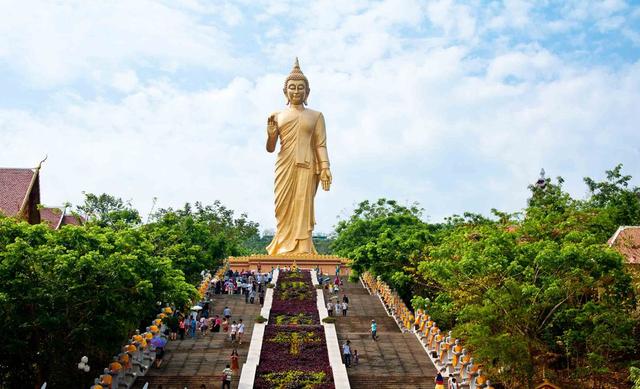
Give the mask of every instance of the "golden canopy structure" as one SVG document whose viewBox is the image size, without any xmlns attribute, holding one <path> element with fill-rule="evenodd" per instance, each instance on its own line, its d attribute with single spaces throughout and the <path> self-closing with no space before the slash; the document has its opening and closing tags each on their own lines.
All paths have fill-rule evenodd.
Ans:
<svg viewBox="0 0 640 389">
<path fill-rule="evenodd" d="M 269 115 L 267 122 L 267 135 L 266 150 L 271 153 L 275 151 L 277 140 L 281 146 L 276 159 L 275 176 L 275 214 L 277 222 L 276 234 L 267 249 L 269 255 L 295 254 L 318 254 L 311 239 L 315 223 L 314 199 L 320 182 L 324 190 L 328 192 L 332 180 L 326 142 L 325 122 L 322 113 L 305 107 L 310 90 L 309 83 L 302 71 L 296 58 L 293 68 L 285 81 L 283 92 L 287 100 L 287 108 Z"/>
</svg>

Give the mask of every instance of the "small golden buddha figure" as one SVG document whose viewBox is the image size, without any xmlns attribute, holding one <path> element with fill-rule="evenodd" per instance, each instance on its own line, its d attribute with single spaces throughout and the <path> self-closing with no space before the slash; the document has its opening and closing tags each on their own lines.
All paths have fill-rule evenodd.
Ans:
<svg viewBox="0 0 640 389">
<path fill-rule="evenodd" d="M 461 344 L 460 343 L 459 339 L 456 339 L 454 344 L 452 348 L 452 355 L 453 353 L 452 361 L 452 365 L 455 369 L 457 367 L 460 357 L 462 354 L 463 348 Z"/>
<path fill-rule="evenodd" d="M 469 366 L 467 368 L 468 371 L 467 380 L 470 381 L 477 375 L 479 370 L 481 369 L 481 365 L 477 364 L 475 364 L 473 358 L 472 359 L 471 357 Z"/>
<path fill-rule="evenodd" d="M 460 373 L 460 377 L 461 381 L 464 381 L 471 376 L 469 375 L 470 370 L 473 365 L 473 358 L 469 353 L 465 353 L 467 349 L 464 349 L 461 358 L 462 367 Z"/>
<path fill-rule="evenodd" d="M 444 335 L 442 334 L 440 329 L 438 329 L 438 330 L 435 337 L 434 338 L 434 343 L 432 348 L 434 348 L 436 352 L 439 352 L 439 348 L 440 344 L 444 339 Z"/>
<path fill-rule="evenodd" d="M 432 327 L 435 326 L 435 322 L 432 320 L 430 316 L 428 316 L 428 319 L 426 325 L 425 324 L 424 335 L 426 337 L 428 337 Z"/>
<path fill-rule="evenodd" d="M 426 327 L 430 320 L 430 316 L 428 315 L 424 316 L 423 317 L 420 324 L 419 331 L 421 334 L 425 334 L 425 328 L 429 328 L 427 327 Z"/>
<path fill-rule="evenodd" d="M 481 388 L 483 388 L 487 381 L 487 377 L 483 374 L 483 372 L 481 368 L 480 367 L 477 371 L 477 377 L 476 375 L 475 381 L 476 387 Z"/>
<path fill-rule="evenodd" d="M 275 186 L 275 214 L 277 222 L 276 234 L 266 250 L 271 255 L 295 253 L 318 254 L 311 239 L 315 223 L 314 198 L 320 182 L 325 191 L 329 191 L 332 180 L 326 143 L 326 133 L 324 117 L 321 112 L 305 108 L 310 89 L 308 80 L 301 70 L 297 58 L 292 70 L 286 79 L 283 91 L 287 100 L 288 108 L 271 114 L 267 121 L 267 135 L 266 150 L 271 153 L 275 151 L 277 140 L 281 141 L 276 163 Z"/>
<path fill-rule="evenodd" d="M 431 329 L 430 333 L 427 340 L 428 349 L 433 350 L 434 346 L 433 342 L 436 336 L 439 332 L 440 331 L 437 326 L 434 325 Z"/>
<path fill-rule="evenodd" d="M 439 357 L 440 363 L 444 365 L 445 364 L 447 363 L 447 357 L 449 348 L 449 344 L 444 340 L 439 343 L 440 344 L 439 349 Z"/>
</svg>

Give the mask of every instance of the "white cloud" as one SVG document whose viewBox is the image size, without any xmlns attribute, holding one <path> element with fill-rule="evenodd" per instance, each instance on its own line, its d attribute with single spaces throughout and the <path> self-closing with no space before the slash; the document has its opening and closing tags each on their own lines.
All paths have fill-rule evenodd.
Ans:
<svg viewBox="0 0 640 389">
<path fill-rule="evenodd" d="M 514 51 L 500 55 L 494 58 L 489 65 L 487 71 L 487 75 L 491 80 L 504 81 L 510 77 L 515 78 L 517 82 L 526 81 L 548 80 L 557 77 L 559 72 L 564 69 L 560 59 L 547 51 L 536 48 L 528 52 Z"/>
<path fill-rule="evenodd" d="M 113 78 L 112 85 L 118 90 L 122 92 L 130 92 L 135 89 L 138 85 L 139 81 L 135 71 L 131 70 L 126 70 L 128 71 L 119 72 L 115 74 Z"/>
<path fill-rule="evenodd" d="M 476 21 L 469 7 L 455 2 L 451 0 L 439 0 L 431 3 L 427 6 L 427 13 L 429 18 L 434 25 L 444 30 L 445 36 L 457 39 L 467 40 L 474 37 L 476 28 Z"/>
<path fill-rule="evenodd" d="M 186 10 L 152 1 L 142 0 L 133 2 L 19 2 L 3 8 L 0 18 L 0 57 L 14 66 L 14 70 L 25 76 L 34 85 L 41 87 L 53 87 L 101 72 L 111 73 L 132 65 L 154 67 L 168 72 L 187 65 L 216 69 L 230 70 L 238 63 L 229 53 L 229 36 L 214 24 L 206 23 Z"/>
</svg>

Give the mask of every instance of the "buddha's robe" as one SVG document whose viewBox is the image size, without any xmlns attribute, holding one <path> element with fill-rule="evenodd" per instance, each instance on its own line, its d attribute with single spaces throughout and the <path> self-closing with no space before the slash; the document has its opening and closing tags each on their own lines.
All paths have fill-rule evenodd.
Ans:
<svg viewBox="0 0 640 389">
<path fill-rule="evenodd" d="M 277 135 L 280 140 L 280 149 L 276 162 L 275 193 L 275 214 L 277 222 L 277 231 L 267 250 L 270 255 L 290 253 L 317 253 L 312 240 L 312 234 L 315 223 L 314 206 L 314 199 L 318 186 L 321 169 L 329 167 L 329 163 L 326 142 L 326 131 L 323 115 L 319 112 L 308 109 L 299 109 L 290 108 L 277 114 L 278 131 Z M 267 142 L 276 140 L 270 138 Z"/>
<path fill-rule="evenodd" d="M 458 364 L 459 358 L 462 352 L 463 347 L 459 344 L 453 346 L 453 353 L 452 364 L 454 368 L 456 368 Z"/>
</svg>

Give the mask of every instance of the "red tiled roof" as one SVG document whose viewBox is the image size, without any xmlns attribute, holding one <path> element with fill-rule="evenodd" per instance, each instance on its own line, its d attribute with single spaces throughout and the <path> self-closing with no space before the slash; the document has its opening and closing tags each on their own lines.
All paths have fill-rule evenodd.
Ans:
<svg viewBox="0 0 640 389">
<path fill-rule="evenodd" d="M 63 218 L 62 225 L 81 225 L 84 223 L 84 219 L 80 216 L 70 215 L 65 215 Z"/>
<path fill-rule="evenodd" d="M 0 168 L 0 211 L 8 216 L 16 216 L 19 212 L 24 201 L 28 193 L 35 171 L 34 169 Z"/>
<path fill-rule="evenodd" d="M 612 237 L 609 239 L 608 244 L 616 249 L 625 256 L 628 264 L 640 265 L 640 226 L 621 226 Z"/>
<path fill-rule="evenodd" d="M 54 207 L 44 207 L 40 209 L 40 213 L 41 221 L 47 223 L 51 228 L 56 229 L 62 224 L 60 224 L 64 217 L 64 213 L 62 209 Z"/>
</svg>

